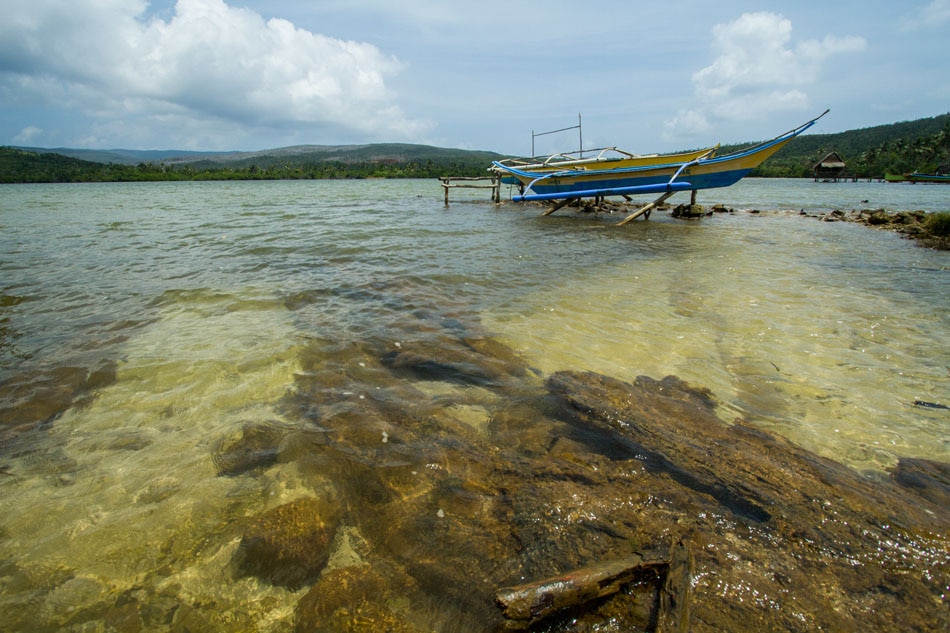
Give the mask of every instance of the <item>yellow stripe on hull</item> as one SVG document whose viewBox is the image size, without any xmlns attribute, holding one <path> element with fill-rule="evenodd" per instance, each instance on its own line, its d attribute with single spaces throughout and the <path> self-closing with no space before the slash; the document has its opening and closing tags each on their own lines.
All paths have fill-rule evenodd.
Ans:
<svg viewBox="0 0 950 633">
<path fill-rule="evenodd" d="M 674 163 L 679 164 L 692 161 L 702 157 L 712 157 L 719 145 L 694 151 L 669 154 L 634 155 L 624 157 L 614 157 L 562 160 L 539 163 L 525 163 L 519 164 L 519 161 L 501 161 L 505 164 L 516 168 L 520 171 L 534 173 L 539 176 L 545 173 L 551 173 L 568 170 L 587 171 L 595 171 L 611 169 L 625 169 L 663 165 Z"/>
</svg>

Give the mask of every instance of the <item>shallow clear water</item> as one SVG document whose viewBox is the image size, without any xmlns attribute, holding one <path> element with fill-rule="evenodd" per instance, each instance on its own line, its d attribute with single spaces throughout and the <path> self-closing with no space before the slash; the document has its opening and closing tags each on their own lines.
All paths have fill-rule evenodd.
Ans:
<svg viewBox="0 0 950 633">
<path fill-rule="evenodd" d="M 248 182 L 7 186 L 0 190 L 0 433 L 0 577 L 0 609 L 53 630 L 106 596 L 143 588 L 157 603 L 165 596 L 216 603 L 238 630 L 286 627 L 296 596 L 250 578 L 224 583 L 237 542 L 230 522 L 306 493 L 331 494 L 335 482 L 282 462 L 255 477 L 216 477 L 213 450 L 251 420 L 291 429 L 309 424 L 290 413 L 285 398 L 299 389 L 305 375 L 363 376 L 360 352 L 428 336 L 430 322 L 474 322 L 524 356 L 543 376 L 559 369 L 590 369 L 624 379 L 675 374 L 716 394 L 723 419 L 739 418 L 777 431 L 809 449 L 867 471 L 882 472 L 904 455 L 950 461 L 948 410 L 915 406 L 916 401 L 950 404 L 950 258 L 887 232 L 801 217 L 796 212 L 862 208 L 950 210 L 950 187 L 747 179 L 727 190 L 701 193 L 700 203 L 724 203 L 738 211 L 688 222 L 655 212 L 649 221 L 614 227 L 615 218 L 577 217 L 569 210 L 541 219 L 538 207 L 487 204 L 485 195 L 462 192 L 447 210 L 437 181 Z M 490 414 L 495 395 L 427 382 L 415 393 L 453 404 L 456 418 L 476 430 Z M 326 387 L 340 401 L 366 397 L 355 379 Z M 781 210 L 752 215 L 742 209 Z"/>
</svg>

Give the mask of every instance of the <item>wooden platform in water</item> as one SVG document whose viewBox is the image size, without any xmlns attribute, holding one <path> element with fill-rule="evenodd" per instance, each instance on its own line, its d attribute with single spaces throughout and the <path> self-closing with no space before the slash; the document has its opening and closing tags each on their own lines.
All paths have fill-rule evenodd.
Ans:
<svg viewBox="0 0 950 633">
<path fill-rule="evenodd" d="M 492 176 L 470 177 L 444 176 L 440 178 L 441 183 L 444 190 L 444 196 L 445 206 L 449 206 L 449 190 L 455 188 L 491 189 L 491 201 L 495 203 L 500 203 L 500 190 L 501 178 L 497 174 Z"/>
</svg>

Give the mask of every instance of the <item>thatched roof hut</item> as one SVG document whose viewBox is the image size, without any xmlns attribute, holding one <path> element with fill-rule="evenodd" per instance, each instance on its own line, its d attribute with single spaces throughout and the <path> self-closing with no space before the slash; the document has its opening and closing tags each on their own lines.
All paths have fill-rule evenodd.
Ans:
<svg viewBox="0 0 950 633">
<path fill-rule="evenodd" d="M 844 161 L 836 151 L 832 151 L 813 166 L 814 177 L 815 181 L 821 180 L 828 181 L 836 181 L 843 176 L 846 165 Z"/>
</svg>

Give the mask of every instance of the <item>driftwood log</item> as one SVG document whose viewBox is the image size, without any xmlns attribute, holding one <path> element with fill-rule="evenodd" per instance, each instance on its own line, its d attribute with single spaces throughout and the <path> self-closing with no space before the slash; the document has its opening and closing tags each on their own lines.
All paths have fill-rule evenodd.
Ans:
<svg viewBox="0 0 950 633">
<path fill-rule="evenodd" d="M 670 561 L 661 595 L 656 633 L 686 633 L 690 630 L 689 623 L 689 608 L 693 563 L 690 551 L 686 543 L 682 540 L 674 542 L 671 548 Z"/>
<path fill-rule="evenodd" d="M 687 607 L 687 594 L 689 586 L 689 554 L 685 545 L 679 540 L 672 549 L 673 560 L 645 559 L 640 554 L 572 571 L 538 581 L 500 589 L 496 595 L 496 602 L 503 612 L 506 628 L 510 630 L 524 630 L 543 620 L 562 612 L 580 607 L 595 600 L 619 592 L 625 585 L 642 578 L 644 573 L 653 573 L 659 579 L 666 575 L 667 579 L 661 599 L 661 618 L 665 618 L 670 631 L 684 630 Z M 676 578 L 671 578 L 668 572 L 672 565 L 676 565 Z"/>
</svg>

